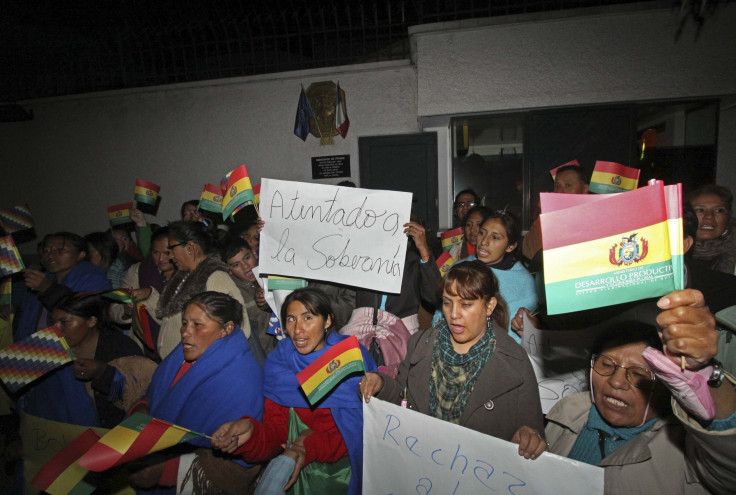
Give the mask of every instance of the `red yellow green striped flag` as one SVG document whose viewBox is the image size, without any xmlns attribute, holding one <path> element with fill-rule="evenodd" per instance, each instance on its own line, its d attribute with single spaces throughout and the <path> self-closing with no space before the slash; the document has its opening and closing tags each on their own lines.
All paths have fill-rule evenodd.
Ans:
<svg viewBox="0 0 736 495">
<path fill-rule="evenodd" d="M 682 237 L 673 247 L 674 237 L 670 233 L 664 185 L 659 183 L 623 194 L 607 195 L 580 195 L 540 194 L 545 286 L 548 314 L 557 314 L 617 304 L 666 294 L 681 286 L 680 275 L 673 263 L 673 256 L 682 255 Z"/>
<path fill-rule="evenodd" d="M 227 182 L 227 186 L 224 193 L 222 207 L 223 219 L 226 219 L 233 214 L 236 208 L 246 203 L 253 203 L 255 198 L 248 173 L 245 165 L 241 165 L 230 173 Z"/>
<path fill-rule="evenodd" d="M 635 168 L 629 167 L 613 162 L 597 161 L 590 181 L 589 191 L 593 193 L 613 193 L 624 192 L 636 189 L 638 186 L 640 170 Z"/>
<path fill-rule="evenodd" d="M 101 293 L 101 297 L 102 296 L 115 301 L 126 304 L 132 303 L 132 299 L 131 294 L 128 290 L 122 289 L 113 289 L 115 290 L 105 291 Z"/>
<path fill-rule="evenodd" d="M 365 366 L 357 337 L 351 336 L 337 343 L 311 364 L 297 374 L 297 379 L 310 404 L 315 405 L 347 376 L 357 372 L 365 371 Z"/>
<path fill-rule="evenodd" d="M 260 204 L 260 196 L 261 184 L 258 184 L 253 186 L 253 190 L 255 199 L 255 203 L 256 205 Z"/>
<path fill-rule="evenodd" d="M 101 437 L 93 429 L 88 429 L 50 459 L 39 471 L 31 481 L 32 485 L 42 491 L 51 495 L 85 495 L 90 494 L 97 488 L 83 479 L 89 471 L 78 463 L 80 457 L 92 447 Z"/>
<path fill-rule="evenodd" d="M 144 456 L 204 435 L 189 430 L 143 414 L 137 413 L 124 420 L 117 426 L 108 432 L 79 459 L 79 465 L 91 471 L 99 472 Z"/>
<path fill-rule="evenodd" d="M 160 191 L 160 187 L 154 183 L 140 179 L 136 179 L 135 183 L 134 200 L 140 203 L 155 205 Z"/>
<path fill-rule="evenodd" d="M 132 220 L 130 215 L 130 211 L 133 207 L 133 202 L 124 203 L 110 206 L 107 207 L 109 223 L 113 226 L 133 221 Z"/>
<path fill-rule="evenodd" d="M 0 277 L 3 277 L 17 273 L 23 270 L 25 266 L 21 257 L 17 249 L 14 241 L 11 235 L 7 235 L 5 236 L 0 236 Z"/>
<path fill-rule="evenodd" d="M 464 238 L 464 231 L 463 227 L 459 227 L 442 233 L 440 237 L 443 251 L 446 251 L 452 248 L 452 246 L 457 245 L 462 243 Z"/>
<path fill-rule="evenodd" d="M 443 278 L 447 272 L 450 268 L 456 261 L 450 254 L 449 251 L 444 251 L 437 259 L 437 264 L 441 274 Z"/>
<path fill-rule="evenodd" d="M 202 191 L 198 208 L 204 210 L 216 213 L 222 213 L 222 203 L 223 199 L 220 187 L 208 183 L 204 187 Z"/>
<path fill-rule="evenodd" d="M 151 322 L 150 317 L 145 305 L 141 303 L 136 303 L 134 312 L 133 313 L 131 328 L 134 334 L 151 350 L 155 350 L 154 338 L 151 327 Z"/>
<path fill-rule="evenodd" d="M 0 351 L 0 378 L 11 392 L 15 392 L 48 373 L 72 361 L 73 354 L 58 327 L 53 326 L 40 330 Z"/>
</svg>

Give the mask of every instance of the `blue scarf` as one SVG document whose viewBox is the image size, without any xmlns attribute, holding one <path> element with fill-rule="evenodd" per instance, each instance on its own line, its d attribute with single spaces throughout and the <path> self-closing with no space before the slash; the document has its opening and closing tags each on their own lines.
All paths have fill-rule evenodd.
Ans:
<svg viewBox="0 0 736 495">
<path fill-rule="evenodd" d="M 267 378 L 264 384 L 264 396 L 284 407 L 305 408 L 312 408 L 302 393 L 296 375 L 314 361 L 335 344 L 348 337 L 331 332 L 327 336 L 324 348 L 306 355 L 299 354 L 290 339 L 282 339 L 266 359 L 264 373 Z M 362 486 L 363 444 L 363 423 L 362 402 L 358 394 L 358 382 L 362 376 L 352 376 L 342 382 L 319 404 L 319 408 L 329 409 L 346 444 L 351 466 L 351 476 L 348 494 L 360 494 Z M 360 347 L 367 372 L 376 371 L 376 364 L 366 349 Z"/>
<path fill-rule="evenodd" d="M 263 413 L 262 372 L 241 329 L 237 325 L 228 336 L 215 340 L 172 388 L 171 384 L 184 361 L 182 343 L 178 345 L 156 369 L 147 393 L 150 403 L 150 415 L 200 433 L 210 435 L 223 423 L 236 420 L 246 415 L 261 420 Z M 210 439 L 198 438 L 189 442 L 199 447 L 210 448 Z"/>
<path fill-rule="evenodd" d="M 590 464 L 597 465 L 606 457 L 638 435 L 652 427 L 659 418 L 654 418 L 639 427 L 614 427 L 607 423 L 600 415 L 596 407 L 592 404 L 587 422 L 581 431 L 567 458 Z M 601 451 L 601 440 L 603 448 L 604 452 Z"/>
<path fill-rule="evenodd" d="M 69 288 L 74 292 L 82 292 L 103 290 L 107 290 L 111 288 L 111 284 L 106 277 L 103 270 L 93 265 L 87 261 L 81 261 L 74 266 L 61 283 L 63 285 Z M 17 330 L 14 337 L 14 341 L 18 341 L 23 339 L 36 332 L 39 317 L 44 307 L 34 292 L 23 299 L 21 306 L 21 315 Z M 56 282 L 56 276 L 52 274 L 47 274 L 47 276 L 52 282 Z M 50 326 L 51 322 L 49 317 L 46 326 Z"/>
</svg>

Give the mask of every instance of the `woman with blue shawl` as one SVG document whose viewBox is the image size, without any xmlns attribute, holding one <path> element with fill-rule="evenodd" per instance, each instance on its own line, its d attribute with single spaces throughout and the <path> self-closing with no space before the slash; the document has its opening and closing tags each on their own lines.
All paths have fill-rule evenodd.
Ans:
<svg viewBox="0 0 736 495">
<path fill-rule="evenodd" d="M 256 494 L 291 492 L 295 494 L 322 493 L 336 494 L 341 493 L 360 494 L 362 481 L 362 406 L 355 392 L 360 376 L 348 377 L 315 407 L 310 405 L 302 393 L 296 375 L 320 357 L 334 345 L 347 337 L 330 331 L 334 316 L 328 298 L 320 289 L 309 287 L 292 291 L 281 306 L 281 319 L 290 338 L 282 340 L 267 357 L 264 372 L 268 378 L 264 384 L 265 405 L 264 422 L 246 416 L 237 421 L 223 424 L 213 435 L 212 445 L 225 452 L 239 454 L 251 462 L 265 461 L 279 454 L 268 466 L 258 486 Z M 376 364 L 367 351 L 361 347 L 366 371 L 376 370 Z"/>
<path fill-rule="evenodd" d="M 180 344 L 164 359 L 155 372 L 146 398 L 133 407 L 133 412 L 140 412 L 209 436 L 224 422 L 233 417 L 245 415 L 260 419 L 263 413 L 262 372 L 240 327 L 243 312 L 241 304 L 233 298 L 220 292 L 207 291 L 194 296 L 186 303 L 183 313 Z M 252 466 L 233 456 L 213 456 L 209 440 L 202 437 L 147 458 L 147 466 L 131 475 L 131 481 L 139 488 L 156 488 L 154 493 L 250 493 L 261 466 Z"/>
</svg>

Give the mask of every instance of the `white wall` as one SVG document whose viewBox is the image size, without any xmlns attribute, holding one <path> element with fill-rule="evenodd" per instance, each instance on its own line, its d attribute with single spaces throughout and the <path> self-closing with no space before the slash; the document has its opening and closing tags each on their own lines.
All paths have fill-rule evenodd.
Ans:
<svg viewBox="0 0 736 495">
<path fill-rule="evenodd" d="M 106 206 L 132 200 L 134 180 L 139 177 L 160 184 L 162 200 L 156 222 L 178 219 L 181 202 L 198 197 L 205 182 L 217 183 L 225 173 L 244 162 L 254 184 L 264 177 L 304 181 L 311 181 L 311 156 L 350 154 L 352 180 L 359 182 L 357 137 L 418 132 L 416 117 L 416 85 L 414 67 L 403 61 L 216 81 L 23 102 L 36 115 L 31 122 L 0 123 L 0 158 L 3 180 L 0 186 L 0 208 L 29 202 L 40 235 L 58 230 L 69 230 L 82 234 L 107 228 Z M 292 134 L 300 86 L 323 80 L 339 81 L 345 91 L 351 127 L 345 140 L 336 135 L 334 146 L 321 146 L 318 139 L 310 135 L 305 143 Z M 23 252 L 33 251 L 31 243 L 21 246 Z M 335 183 L 345 179 L 330 179 L 323 182 Z"/>
<path fill-rule="evenodd" d="M 418 117 L 434 128 L 440 116 L 503 112 L 540 108 L 620 102 L 711 97 L 736 94 L 736 4 L 719 5 L 714 16 L 708 17 L 697 40 L 693 21 L 689 20 L 679 40 L 673 39 L 680 19 L 678 9 L 652 9 L 652 4 L 621 6 L 612 10 L 591 9 L 434 24 L 411 27 L 413 58 L 417 67 L 418 95 Z M 717 181 L 736 190 L 736 98 L 726 96 L 721 105 Z M 440 155 L 440 178 L 445 176 L 451 158 Z"/>
</svg>

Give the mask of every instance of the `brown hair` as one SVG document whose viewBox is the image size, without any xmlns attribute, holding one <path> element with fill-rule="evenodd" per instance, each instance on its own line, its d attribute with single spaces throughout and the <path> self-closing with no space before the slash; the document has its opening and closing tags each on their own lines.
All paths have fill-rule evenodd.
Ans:
<svg viewBox="0 0 736 495">
<path fill-rule="evenodd" d="M 505 330 L 508 326 L 509 319 L 507 306 L 499 291 L 499 283 L 493 271 L 477 260 L 454 264 L 439 284 L 440 300 L 443 292 L 458 296 L 464 299 L 481 299 L 486 302 L 495 296 L 497 304 L 491 317 L 498 327 Z M 452 291 L 454 285 L 455 292 Z"/>
</svg>

